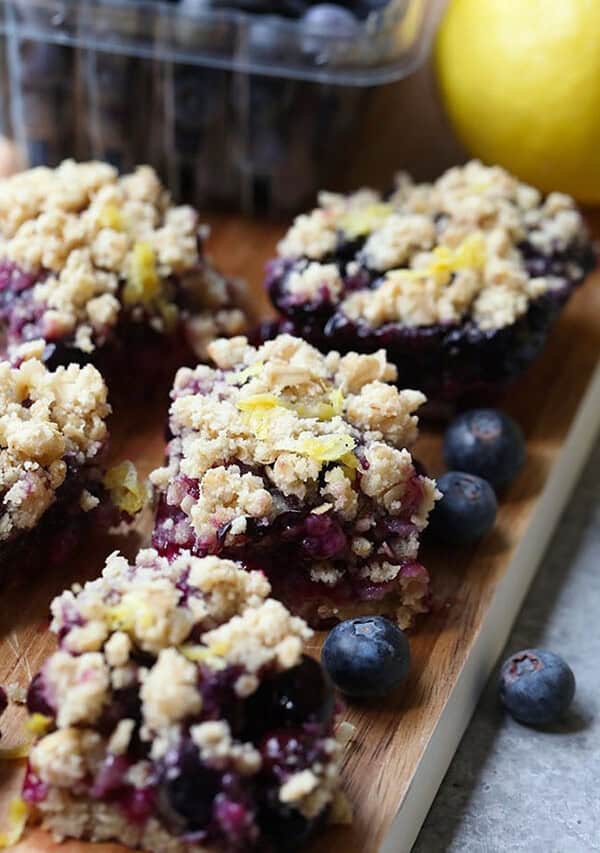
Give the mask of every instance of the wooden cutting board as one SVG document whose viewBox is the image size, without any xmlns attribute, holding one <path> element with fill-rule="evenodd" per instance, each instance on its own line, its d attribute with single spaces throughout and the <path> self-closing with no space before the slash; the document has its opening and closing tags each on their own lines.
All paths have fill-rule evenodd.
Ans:
<svg viewBox="0 0 600 853">
<path fill-rule="evenodd" d="M 504 643 L 546 545 L 579 474 L 600 423 L 600 274 L 593 275 L 574 296 L 554 332 L 544 355 L 519 384 L 507 394 L 501 404 L 521 423 L 528 439 L 528 457 L 523 473 L 502 497 L 497 523 L 492 533 L 477 546 L 468 548 L 424 548 L 423 559 L 433 578 L 434 612 L 422 620 L 411 638 L 412 672 L 406 685 L 387 701 L 351 704 L 344 715 L 356 728 L 345 757 L 342 782 L 356 812 L 352 826 L 330 827 L 312 846 L 312 853 L 344 849 L 346 853 L 409 852 L 490 671 Z M 89 541 L 71 563 L 50 577 L 21 577 L 3 596 L 0 618 L 0 684 L 26 684 L 54 644 L 46 630 L 48 606 L 52 596 L 74 581 L 96 576 L 107 554 L 118 547 L 130 556 L 139 545 L 139 535 L 122 537 L 99 536 Z M 211 247 L 215 259 L 227 273 L 242 276 L 252 282 L 252 310 L 265 317 L 269 309 L 260 285 L 264 263 L 282 230 L 278 227 L 232 219 L 215 221 Z M 115 461 L 131 457 L 145 473 L 162 461 L 166 406 L 113 418 L 113 454 Z M 124 853 L 118 845 L 53 844 L 45 833 L 36 830 L 14 848 L 21 853 L 56 850 L 65 853 Z M 425 426 L 415 453 L 435 475 L 442 471 L 440 428 Z M 5 762 L 0 768 L 0 814 L 17 791 L 23 762 Z M 2 720 L 3 747 L 22 742 L 23 710 L 12 706 Z M 594 228 L 600 234 L 600 218 Z"/>
</svg>

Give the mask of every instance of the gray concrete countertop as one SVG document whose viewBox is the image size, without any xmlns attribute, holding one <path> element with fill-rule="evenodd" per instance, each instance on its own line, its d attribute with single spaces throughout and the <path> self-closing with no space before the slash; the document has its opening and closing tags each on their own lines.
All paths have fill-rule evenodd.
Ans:
<svg viewBox="0 0 600 853">
<path fill-rule="evenodd" d="M 415 844 L 412 853 L 590 853 L 600 850 L 600 440 L 587 464 L 548 549 L 502 657 L 525 647 L 546 647 L 563 655 L 575 672 L 577 683 L 576 699 L 565 721 L 551 731 L 538 731 L 521 726 L 504 714 L 498 705 L 496 690 L 497 669 L 493 674 Z"/>
</svg>

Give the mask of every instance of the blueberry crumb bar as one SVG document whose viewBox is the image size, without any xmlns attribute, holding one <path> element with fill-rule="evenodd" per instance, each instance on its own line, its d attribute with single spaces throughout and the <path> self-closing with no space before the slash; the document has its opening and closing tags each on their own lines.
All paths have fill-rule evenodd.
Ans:
<svg viewBox="0 0 600 853">
<path fill-rule="evenodd" d="M 65 160 L 57 169 L 38 167 L 0 181 L 0 355 L 18 362 L 23 345 L 37 339 L 43 342 L 43 358 L 50 364 L 93 361 L 110 378 L 135 371 L 154 377 L 165 368 L 165 359 L 173 369 L 189 359 L 191 351 L 202 358 L 207 341 L 218 335 L 238 334 L 244 328 L 244 315 L 233 304 L 233 285 L 218 274 L 203 254 L 202 242 L 206 232 L 200 225 L 197 213 L 189 206 L 174 206 L 153 169 L 143 165 L 131 174 L 120 176 L 112 166 L 99 162 L 77 163 Z"/>
<path fill-rule="evenodd" d="M 153 544 L 160 553 L 170 558 L 185 548 L 199 555 L 216 554 L 265 571 L 277 596 L 312 625 L 325 626 L 351 615 L 384 613 L 408 628 L 417 614 L 428 610 L 428 573 L 417 560 L 419 538 L 438 493 L 434 481 L 421 474 L 408 449 L 418 436 L 415 412 L 425 399 L 419 391 L 400 390 L 393 383 L 397 374 L 382 350 L 370 355 L 328 353 L 324 355 L 301 339 L 284 334 L 256 349 L 245 338 L 221 339 L 208 346 L 215 367 L 182 368 L 176 376 L 169 424 L 171 435 L 165 466 L 150 474 L 158 498 Z"/>
<path fill-rule="evenodd" d="M 366 188 L 348 196 L 321 192 L 317 208 L 298 217 L 278 246 L 279 257 L 268 265 L 267 285 L 272 301 L 285 318 L 278 329 L 299 334 L 318 348 L 372 352 L 383 346 L 398 369 L 401 387 L 409 383 L 425 392 L 430 399 L 451 401 L 471 393 L 499 387 L 520 375 L 542 349 L 552 323 L 574 289 L 595 265 L 595 252 L 581 216 L 570 197 L 554 192 L 546 196 L 497 167 L 488 167 L 475 160 L 451 169 L 433 183 L 415 184 L 405 173 L 398 177 L 395 191 L 387 198 Z"/>
<path fill-rule="evenodd" d="M 97 370 L 91 364 L 83 367 L 74 364 L 51 371 L 37 359 L 31 358 L 14 368 L 7 362 L 0 362 L 0 562 L 3 579 L 10 565 L 23 559 L 30 563 L 41 553 L 47 566 L 58 564 L 77 541 L 85 527 L 102 519 L 107 525 L 117 520 L 118 510 L 113 503 L 111 491 L 103 482 L 108 436 L 106 420 L 110 412 L 105 383 Z"/>
<path fill-rule="evenodd" d="M 58 838 L 80 838 L 95 841 L 113 840 L 154 853 L 200 853 L 211 850 L 276 850 L 306 839 L 336 807 L 342 740 L 336 733 L 335 702 L 318 663 L 303 654 L 303 642 L 311 636 L 310 628 L 269 596 L 270 585 L 262 573 L 245 571 L 232 562 L 212 556 L 200 559 L 184 551 L 170 562 L 150 549 L 139 552 L 134 566 L 116 552 L 108 558 L 101 578 L 62 594 L 52 603 L 52 627 L 60 644 L 31 683 L 27 698 L 31 729 L 39 734 L 31 750 L 22 796 L 36 818 Z"/>
</svg>

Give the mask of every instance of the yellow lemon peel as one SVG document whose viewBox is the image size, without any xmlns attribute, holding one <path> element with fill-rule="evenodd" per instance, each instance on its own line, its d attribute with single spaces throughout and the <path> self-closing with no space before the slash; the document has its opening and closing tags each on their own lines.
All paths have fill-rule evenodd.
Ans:
<svg viewBox="0 0 600 853">
<path fill-rule="evenodd" d="M 279 398 L 272 394 L 265 393 L 263 394 L 256 394 L 237 401 L 237 408 L 244 413 L 254 413 L 258 411 L 273 409 L 277 407 L 286 408 L 286 407 Z"/>
<path fill-rule="evenodd" d="M 125 230 L 125 223 L 123 214 L 116 204 L 108 203 L 103 206 L 99 212 L 98 217 L 98 224 L 103 228 L 108 228 L 117 231 L 121 231 Z"/>
<path fill-rule="evenodd" d="M 295 412 L 300 418 L 314 418 L 320 420 L 329 420 L 343 412 L 344 398 L 340 388 L 336 388 L 329 393 L 327 400 L 317 400 L 306 402 L 293 403 L 269 393 L 252 395 L 237 402 L 238 409 L 246 413 L 256 414 L 270 411 L 276 413 L 277 408 Z"/>
<path fill-rule="evenodd" d="M 188 644 L 184 644 L 178 647 L 179 652 L 190 661 L 200 663 L 204 663 L 216 670 L 224 669 L 227 665 L 225 660 L 223 659 L 223 655 L 226 651 L 226 644 L 220 643 L 208 647 L 200 645 Z"/>
<path fill-rule="evenodd" d="M 339 226 L 351 240 L 370 233 L 374 230 L 392 213 L 393 209 L 390 205 L 382 202 L 372 204 L 352 210 L 342 216 L 339 222 Z"/>
<path fill-rule="evenodd" d="M 143 629 L 151 627 L 155 620 L 155 615 L 153 611 L 140 596 L 128 593 L 124 595 L 119 604 L 113 606 L 107 609 L 105 616 L 111 630 L 121 630 L 127 632 L 131 632 L 138 626 Z"/>
<path fill-rule="evenodd" d="M 238 385 L 242 385 L 249 379 L 259 376 L 264 367 L 264 362 L 258 361 L 248 367 L 238 372 L 231 374 L 227 374 L 226 379 L 227 384 Z"/>
<path fill-rule="evenodd" d="M 8 808 L 8 818 L 9 828 L 7 831 L 0 833 L 0 849 L 8 849 L 19 841 L 24 831 L 26 825 L 29 812 L 27 804 L 20 798 L 16 798 L 11 801 Z"/>
<path fill-rule="evenodd" d="M 156 265 L 156 255 L 152 246 L 146 242 L 140 241 L 135 243 L 131 256 L 128 278 L 123 290 L 123 299 L 126 304 L 135 304 L 139 303 L 148 305 L 158 298 L 161 292 L 161 284 Z"/>
<path fill-rule="evenodd" d="M 113 503 L 121 510 L 133 516 L 142 509 L 149 497 L 147 485 L 140 481 L 135 465 L 128 459 L 108 469 L 102 482 L 110 492 Z"/>
<path fill-rule="evenodd" d="M 26 727 L 28 731 L 35 735 L 41 735 L 45 734 L 52 723 L 52 718 L 37 712 L 30 715 L 26 723 Z"/>
<path fill-rule="evenodd" d="M 387 278 L 404 278 L 417 280 L 433 278 L 440 285 L 446 285 L 450 280 L 452 273 L 462 269 L 481 270 L 484 266 L 486 261 L 485 242 L 482 234 L 473 234 L 468 237 L 454 250 L 444 246 L 439 246 L 432 250 L 433 259 L 426 266 L 413 269 L 404 269 L 396 270 L 389 274 Z"/>
<path fill-rule="evenodd" d="M 308 457 L 322 463 L 332 461 L 337 461 L 343 458 L 347 458 L 347 454 L 355 447 L 354 439 L 348 435 L 326 435 L 317 437 L 307 437 L 296 442 L 288 448 L 291 451 Z"/>
</svg>

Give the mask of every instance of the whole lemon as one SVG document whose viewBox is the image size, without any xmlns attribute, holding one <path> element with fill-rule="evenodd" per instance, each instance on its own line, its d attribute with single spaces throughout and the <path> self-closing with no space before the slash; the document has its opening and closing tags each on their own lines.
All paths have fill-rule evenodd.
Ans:
<svg viewBox="0 0 600 853">
<path fill-rule="evenodd" d="M 440 87 L 448 112 L 459 137 L 472 153 L 489 163 L 499 163 L 523 179 L 546 190 L 557 189 L 570 193 L 583 202 L 600 202 L 600 0 L 450 0 L 437 39 L 435 59 Z"/>
</svg>

